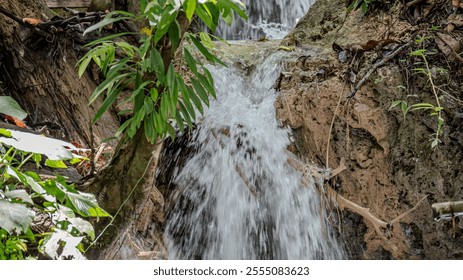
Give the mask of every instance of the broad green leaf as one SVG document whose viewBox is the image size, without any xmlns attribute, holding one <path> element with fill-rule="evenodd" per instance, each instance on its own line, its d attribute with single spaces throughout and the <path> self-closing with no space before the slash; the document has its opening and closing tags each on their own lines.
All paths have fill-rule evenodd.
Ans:
<svg viewBox="0 0 463 280">
<path fill-rule="evenodd" d="M 67 195 L 69 202 L 78 214 L 84 217 L 108 217 L 111 215 L 104 210 L 99 206 L 94 195 L 87 193 L 74 193 L 68 192 Z"/>
<path fill-rule="evenodd" d="M 22 201 L 30 204 L 34 204 L 32 200 L 30 195 L 24 190 L 23 189 L 20 189 L 16 190 L 8 191 L 4 193 L 5 197 L 9 198 L 10 199 L 18 199 L 22 200 Z"/>
<path fill-rule="evenodd" d="M 46 159 L 45 164 L 47 166 L 53 168 L 61 169 L 65 169 L 68 168 L 66 164 L 61 160 L 54 160 Z"/>
<path fill-rule="evenodd" d="M 61 203 L 64 203 L 66 196 L 66 192 L 67 192 L 66 188 L 59 183 L 55 180 L 47 180 L 47 181 L 41 184 L 41 185 L 46 192 L 46 193 L 55 198 Z"/>
<path fill-rule="evenodd" d="M 12 137 L 11 131 L 3 128 L 0 128 L 0 136 L 2 136 L 10 138 Z M 1 139 L 0 137 L 0 141 L 1 143 Z"/>
<path fill-rule="evenodd" d="M 32 222 L 35 215 L 35 213 L 24 205 L 23 204 L 13 203 L 4 199 L 0 199 L 0 227 L 6 230 L 10 234 L 14 233 L 19 234 L 22 232 L 26 232 L 29 226 Z"/>
<path fill-rule="evenodd" d="M 55 228 L 53 234 L 44 239 L 44 241 L 41 246 L 41 250 L 53 259 L 65 259 L 84 260 L 86 259 L 82 254 L 77 248 L 77 247 L 82 241 L 84 237 L 75 237 L 66 231 Z"/>
<path fill-rule="evenodd" d="M 24 184 L 30 187 L 35 193 L 40 195 L 45 199 L 50 202 L 54 202 L 56 201 L 54 197 L 47 194 L 47 193 L 43 187 L 38 183 L 30 176 L 20 172 L 14 168 L 7 166 L 6 170 L 8 174 L 12 176 L 17 179 Z"/>
<path fill-rule="evenodd" d="M 9 96 L 0 96 L 0 113 L 3 114 L 22 120 L 27 117 L 27 114 L 14 99 Z"/>
<path fill-rule="evenodd" d="M 72 226 L 73 226 L 81 233 L 87 234 L 93 241 L 95 238 L 95 232 L 93 226 L 87 221 L 77 217 L 78 218 L 69 218 L 68 220 Z"/>
<path fill-rule="evenodd" d="M 75 156 L 64 147 L 68 147 L 71 149 L 77 149 L 73 144 L 60 140 L 46 137 L 44 136 L 15 130 L 11 130 L 12 138 L 6 138 L 0 137 L 1 141 L 2 142 L 7 145 L 12 146 L 17 149 L 22 151 L 45 155 L 49 158 L 53 160 L 60 160 L 71 159 Z"/>
<path fill-rule="evenodd" d="M 240 1 L 222 0 L 218 0 L 217 4 L 220 10 L 220 8 L 227 10 L 232 10 L 242 18 L 247 21 L 248 17 L 244 9 L 247 7 Z"/>
</svg>

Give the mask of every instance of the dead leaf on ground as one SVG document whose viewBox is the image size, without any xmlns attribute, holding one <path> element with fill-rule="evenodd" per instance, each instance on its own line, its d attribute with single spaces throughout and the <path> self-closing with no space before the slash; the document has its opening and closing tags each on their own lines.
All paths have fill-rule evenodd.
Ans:
<svg viewBox="0 0 463 280">
<path fill-rule="evenodd" d="M 458 54 L 461 50 L 460 42 L 451 36 L 447 34 L 440 33 L 436 33 L 437 37 L 436 36 L 436 41 L 437 45 L 441 52 L 445 54 L 448 60 L 453 61 L 458 60 L 463 63 L 463 58 Z"/>
</svg>

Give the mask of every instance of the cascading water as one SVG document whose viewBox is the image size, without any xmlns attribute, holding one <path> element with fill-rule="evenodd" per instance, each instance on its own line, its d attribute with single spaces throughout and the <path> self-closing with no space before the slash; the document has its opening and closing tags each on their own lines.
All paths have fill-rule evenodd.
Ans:
<svg viewBox="0 0 463 280">
<path fill-rule="evenodd" d="M 246 6 L 249 19 L 245 21 L 237 17 L 235 19 L 230 27 L 223 22 L 220 23 L 216 32 L 218 36 L 227 40 L 245 40 L 250 39 L 255 40 L 264 37 L 271 39 L 281 39 L 294 27 L 297 22 L 308 10 L 315 0 L 241 0 Z"/>
<path fill-rule="evenodd" d="M 214 78 L 218 96 L 205 111 L 189 142 L 193 153 L 182 167 L 177 167 L 174 182 L 176 187 L 171 196 L 166 218 L 164 239 L 170 258 L 179 259 L 340 259 L 343 254 L 330 230 L 330 226 L 323 217 L 323 210 L 315 185 L 301 185 L 301 174 L 293 169 L 287 162 L 287 149 L 290 130 L 279 127 L 275 115 L 274 103 L 277 94 L 272 87 L 282 69 L 282 61 L 288 58 L 288 54 L 275 49 L 271 52 L 263 50 L 258 57 L 265 57 L 262 62 L 255 63 L 256 68 L 250 76 L 240 73 L 240 69 L 209 66 Z M 281 0 L 263 1 L 244 1 L 251 3 L 251 17 L 256 17 L 261 24 L 272 17 L 284 21 L 277 29 L 285 32 L 296 23 L 289 20 L 304 15 L 311 1 L 298 0 Z M 248 35 L 257 32 L 250 23 L 247 28 Z M 261 15 L 256 16 L 252 9 L 259 10 Z M 264 24 L 260 30 L 265 30 L 269 26 Z M 243 23 L 235 23 L 235 28 Z"/>
<path fill-rule="evenodd" d="M 175 181 L 179 188 L 172 199 L 173 204 L 167 218 L 165 241 L 171 258 L 188 259 L 336 259 L 342 257 L 336 241 L 329 232 L 329 227 L 322 218 L 319 196 L 315 186 L 301 186 L 301 175 L 288 165 L 286 150 L 289 143 L 289 130 L 280 128 L 275 118 L 274 102 L 277 93 L 271 88 L 280 71 L 280 61 L 285 52 L 276 52 L 268 57 L 254 72 L 252 77 L 241 77 L 237 69 L 212 67 L 218 97 L 204 113 L 204 117 L 197 128 L 191 145 L 195 145 L 197 150 L 178 174 Z"/>
</svg>

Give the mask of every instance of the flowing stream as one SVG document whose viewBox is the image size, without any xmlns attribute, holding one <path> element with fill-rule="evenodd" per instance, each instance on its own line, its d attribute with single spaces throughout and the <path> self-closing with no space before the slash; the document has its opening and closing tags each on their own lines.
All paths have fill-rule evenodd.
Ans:
<svg viewBox="0 0 463 280">
<path fill-rule="evenodd" d="M 218 26 L 217 34 L 227 40 L 245 40 L 250 39 L 255 40 L 264 37 L 271 39 L 281 39 L 295 26 L 297 22 L 308 10 L 315 0 L 241 0 L 246 6 L 249 19 L 245 21 L 239 18 L 235 19 L 230 27 L 223 22 Z"/>
<path fill-rule="evenodd" d="M 213 100 L 200 119 L 189 144 L 194 151 L 182 168 L 178 168 L 173 180 L 177 188 L 170 199 L 171 205 L 167 214 L 164 240 L 171 259 L 338 259 L 344 256 L 322 213 L 322 208 L 315 185 L 305 186 L 301 184 L 301 175 L 287 163 L 287 147 L 290 143 L 290 130 L 280 127 L 275 117 L 274 104 L 277 94 L 273 88 L 273 84 L 283 69 L 283 64 L 292 54 L 275 50 L 263 50 L 257 57 L 262 57 L 250 75 L 234 67 L 209 66 L 215 80 L 218 98 Z M 295 7 L 297 1 L 282 1 L 277 3 L 290 3 Z"/>
</svg>

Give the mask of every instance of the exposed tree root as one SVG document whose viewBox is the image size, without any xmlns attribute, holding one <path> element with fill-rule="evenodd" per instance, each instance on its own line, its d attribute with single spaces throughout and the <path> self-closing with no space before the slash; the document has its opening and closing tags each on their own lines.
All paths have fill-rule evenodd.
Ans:
<svg viewBox="0 0 463 280">
<path fill-rule="evenodd" d="M 323 192 L 325 192 L 329 200 L 342 210 L 347 209 L 363 217 L 364 219 L 372 224 L 374 229 L 380 237 L 386 240 L 390 239 L 390 231 L 393 225 L 403 219 L 417 209 L 418 206 L 424 201 L 427 196 L 423 197 L 414 207 L 403 213 L 391 221 L 387 222 L 373 215 L 370 210 L 355 203 L 344 197 L 328 185 L 322 183 L 321 187 Z M 306 175 L 310 175 L 317 179 L 318 182 L 323 182 L 330 179 L 346 169 L 344 159 L 341 159 L 339 167 L 332 171 L 316 167 L 309 164 L 306 164 L 299 160 L 295 155 L 288 151 L 288 162 L 292 167 Z M 303 177 L 302 183 L 307 186 L 308 179 Z M 309 174 L 306 173 L 309 169 Z"/>
</svg>

